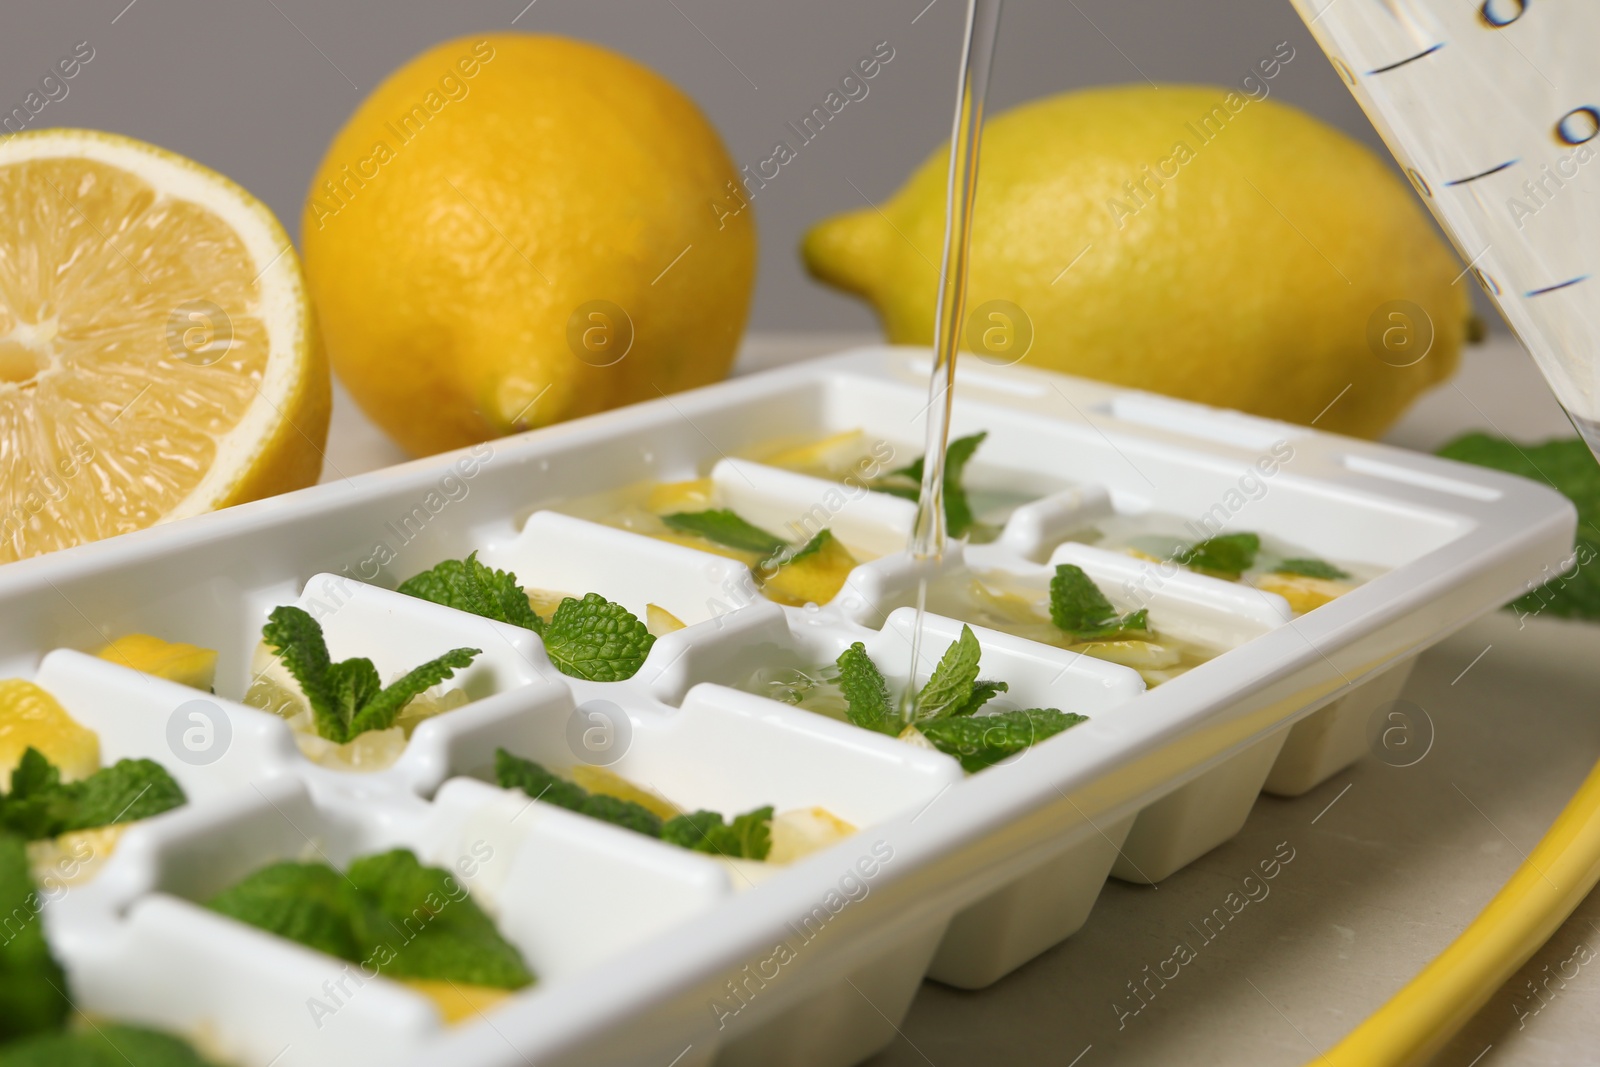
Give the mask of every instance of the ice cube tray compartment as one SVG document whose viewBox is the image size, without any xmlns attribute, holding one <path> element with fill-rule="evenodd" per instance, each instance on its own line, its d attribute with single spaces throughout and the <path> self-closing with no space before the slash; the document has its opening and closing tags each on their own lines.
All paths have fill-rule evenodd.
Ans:
<svg viewBox="0 0 1600 1067">
<path fill-rule="evenodd" d="M 767 603 L 733 561 L 559 514 L 563 501 L 652 479 L 718 478 L 729 494 L 758 493 L 771 527 L 845 511 L 890 549 L 905 513 L 892 498 L 834 501 L 823 483 L 729 456 L 760 455 L 763 443 L 859 429 L 896 447 L 887 469 L 915 459 L 930 363 L 926 350 L 873 348 L 734 381 L 0 569 L 0 674 L 38 678 L 101 736 L 106 753 L 152 755 L 190 787 L 195 804 L 130 828 L 100 876 L 48 905 L 45 924 L 84 1001 L 115 1014 L 184 1028 L 201 1019 L 242 1064 L 268 1064 L 294 1032 L 305 1044 L 278 1062 L 549 1064 L 855 1063 L 889 1041 L 924 973 L 965 988 L 990 983 L 1078 928 L 1108 872 L 1155 879 L 1234 832 L 1258 791 L 1301 792 L 1365 752 L 1367 723 L 1398 690 L 1414 653 L 1525 589 L 1571 545 L 1572 507 L 1545 488 L 1493 472 L 1045 373 L 963 361 L 951 436 L 989 430 L 968 484 L 1038 493 L 1012 510 L 995 542 L 952 549 L 934 570 L 998 570 L 1021 582 L 1046 582 L 1054 562 L 1078 562 L 1122 609 L 1146 601 L 1158 623 L 1231 649 L 1165 684 L 1143 692 L 1133 671 L 982 630 L 985 676 L 1005 677 L 1028 702 L 1088 713 L 1090 720 L 992 770 L 963 778 L 949 758 L 733 689 L 769 654 L 814 663 L 861 639 L 889 672 L 904 672 L 905 616 L 918 569 L 900 552 L 862 562 L 833 604 L 815 611 Z M 494 848 L 473 889 L 550 978 L 482 1024 L 443 1029 L 428 1002 L 374 982 L 317 1031 L 303 1001 L 342 966 L 233 924 L 207 944 L 193 904 L 225 874 L 307 846 L 285 813 L 337 852 L 403 842 L 439 863 L 481 841 Z M 351 595 L 327 616 L 334 655 L 370 654 L 387 676 L 394 651 L 425 658 L 458 644 L 486 649 L 468 704 L 420 724 L 395 769 L 362 776 L 326 770 L 300 757 L 282 719 L 76 654 L 134 630 L 219 648 L 219 692 L 241 694 L 265 613 L 333 582 Z M 863 831 L 739 891 L 729 866 L 478 782 L 498 747 L 570 764 L 570 726 L 603 699 L 626 716 L 632 740 L 613 769 L 643 774 L 678 801 L 734 811 L 766 802 L 835 805 Z M 390 592 L 413 573 L 472 551 L 531 586 L 663 606 L 691 626 L 660 638 L 632 681 L 593 684 L 554 673 L 537 637 Z M 1274 597 L 1184 572 L 1150 574 L 1127 557 L 1065 539 L 1101 519 L 1153 511 L 1189 522 L 1188 537 L 1249 528 L 1329 559 L 1390 569 L 1325 607 L 1293 618 Z M 162 754 L 172 713 L 197 695 L 218 705 L 234 732 L 227 754 L 204 768 Z M 960 623 L 934 618 L 926 655 L 935 660 Z M 220 951 L 242 937 L 256 964 L 232 968 Z"/>
<path fill-rule="evenodd" d="M 649 603 L 664 608 L 686 624 L 701 623 L 715 616 L 719 605 L 756 595 L 748 568 L 738 562 L 635 533 L 549 511 L 539 511 L 530 516 L 517 537 L 506 545 L 486 547 L 479 557 L 485 564 L 515 573 L 523 586 L 580 596 L 594 592 L 623 605 L 642 619 Z"/>
<path fill-rule="evenodd" d="M 74 720 L 98 734 L 103 767 L 122 759 L 151 759 L 162 764 L 183 789 L 190 803 L 200 805 L 247 787 L 247 783 L 283 775 L 300 757 L 286 723 L 281 719 L 195 689 L 67 648 L 46 654 L 33 681 L 52 694 Z"/>
</svg>

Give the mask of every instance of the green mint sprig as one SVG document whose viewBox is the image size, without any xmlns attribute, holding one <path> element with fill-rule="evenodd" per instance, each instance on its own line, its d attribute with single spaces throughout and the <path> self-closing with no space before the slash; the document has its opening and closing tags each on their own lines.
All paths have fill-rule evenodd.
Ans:
<svg viewBox="0 0 1600 1067">
<path fill-rule="evenodd" d="M 179 1037 L 140 1027 L 97 1022 L 92 1029 L 39 1034 L 0 1048 L 0 1067 L 122 1067 L 127 1064 L 142 1067 L 213 1067 L 212 1063 Z"/>
<path fill-rule="evenodd" d="M 892 704 L 886 680 L 868 654 L 862 642 L 855 642 L 836 659 L 839 676 L 839 686 L 847 702 L 847 718 L 856 726 L 897 737 L 906 725 Z"/>
<path fill-rule="evenodd" d="M 37 750 L 29 746 L 12 775 L 10 793 L 0 793 L 0 829 L 20 836 L 25 840 L 42 840 L 73 831 L 86 830 L 148 818 L 183 805 L 187 800 L 181 787 L 160 764 L 144 759 L 125 759 L 78 782 L 62 783 L 59 769 Z"/>
<path fill-rule="evenodd" d="M 733 858 L 765 860 L 771 850 L 771 826 L 775 808 L 769 805 L 738 815 L 729 824 L 718 812 L 703 810 L 675 817 L 662 824 L 661 840 L 694 851 Z"/>
<path fill-rule="evenodd" d="M 950 441 L 947 446 L 942 487 L 947 535 L 957 538 L 966 535 L 975 524 L 975 517 L 963 481 L 965 467 L 987 436 L 987 430 Z M 920 498 L 920 484 L 924 475 L 925 457 L 920 457 L 906 467 L 891 471 L 887 477 L 873 484 L 872 489 L 914 501 Z"/>
<path fill-rule="evenodd" d="M 957 710 L 965 707 L 974 694 L 981 654 L 979 643 L 969 626 L 963 625 L 957 640 L 948 647 L 916 699 L 913 708 L 913 722 L 920 723 L 947 717 Z"/>
<path fill-rule="evenodd" d="M 1342 569 L 1323 560 L 1312 558 L 1292 558 L 1281 561 L 1272 568 L 1272 573 L 1335 581 L 1348 580 L 1352 576 Z"/>
<path fill-rule="evenodd" d="M 1052 622 L 1060 629 L 1081 641 L 1104 640 L 1126 634 L 1149 632 L 1148 611 L 1144 609 L 1118 616 L 1115 608 L 1081 567 L 1073 564 L 1058 564 L 1050 584 L 1050 613 Z"/>
<path fill-rule="evenodd" d="M 405 705 L 424 691 L 454 676 L 455 670 L 467 667 L 482 650 L 459 647 L 415 668 L 385 688 L 371 660 L 363 657 L 331 662 L 321 626 L 309 613 L 295 606 L 280 606 L 272 612 L 263 632 L 263 639 L 299 684 L 312 709 L 316 731 L 323 739 L 343 744 L 368 731 L 389 729 Z"/>
<path fill-rule="evenodd" d="M 564 674 L 594 681 L 621 681 L 632 677 L 643 664 L 655 640 L 645 624 L 624 607 L 593 592 L 580 599 L 565 597 L 547 622 L 534 612 L 514 573 L 493 569 L 477 561 L 475 552 L 462 560 L 447 560 L 401 584 L 397 591 L 451 608 L 526 628 L 540 635 L 553 665 Z"/>
<path fill-rule="evenodd" d="M 513 573 L 492 568 L 478 561 L 475 551 L 462 560 L 446 560 L 402 583 L 397 589 L 401 593 L 505 623 L 520 626 L 538 633 L 543 631 L 544 621 L 533 611 L 526 594 Z"/>
<path fill-rule="evenodd" d="M 32 878 L 25 837 L 0 827 L 0 958 L 0 1067 L 109 1067 L 131 1063 L 143 1067 L 213 1067 L 181 1039 L 143 1028 L 100 1022 L 85 1030 L 66 1030 L 72 1011 L 67 975 L 51 953 L 40 916 L 40 893 Z M 42 782 L 37 764 L 22 773 Z M 13 773 L 13 796 L 17 792 Z"/>
<path fill-rule="evenodd" d="M 0 938 L 0 1044 L 60 1029 L 71 1012 L 65 973 L 53 957 L 45 937 L 23 836 L 0 829 L 0 915 L 5 915 L 4 938 Z"/>
<path fill-rule="evenodd" d="M 839 686 L 847 704 L 846 717 L 855 725 L 896 737 L 908 726 L 944 718 L 974 715 L 986 702 L 1009 688 L 1006 682 L 977 679 L 981 649 L 970 627 L 964 625 L 958 639 L 951 643 L 913 703 L 909 721 L 895 706 L 890 695 L 887 681 L 860 641 L 854 643 L 836 659 Z"/>
<path fill-rule="evenodd" d="M 1248 531 L 1217 536 L 1200 541 L 1179 553 L 1177 557 L 1179 562 L 1190 569 L 1230 580 L 1236 580 L 1253 565 L 1260 548 L 1260 537 Z"/>
<path fill-rule="evenodd" d="M 731 858 L 765 860 L 771 849 L 770 829 L 775 809 L 767 805 L 737 816 L 730 822 L 717 812 L 702 810 L 664 820 L 638 803 L 611 796 L 593 794 L 577 784 L 553 774 L 537 762 L 512 755 L 504 749 L 498 749 L 495 758 L 496 781 L 502 788 L 519 790 L 532 798 L 583 814 L 686 849 Z"/>
<path fill-rule="evenodd" d="M 206 903 L 211 910 L 348 962 L 377 967 L 388 977 L 438 980 L 502 989 L 521 989 L 535 980 L 521 956 L 447 870 L 421 864 L 414 853 L 402 849 L 358 859 L 342 874 L 325 863 L 278 862 L 260 869 Z"/>
<path fill-rule="evenodd" d="M 781 538 L 750 523 L 729 509 L 722 508 L 693 512 L 679 512 L 661 516 L 662 522 L 676 532 L 699 536 L 722 546 L 742 551 L 753 552 L 768 557 L 787 548 L 788 544 Z"/>
<path fill-rule="evenodd" d="M 1062 712 L 1057 709 L 1025 709 L 978 716 L 941 719 L 921 726 L 922 733 L 940 750 L 957 758 L 969 774 L 984 769 L 1074 725 L 1087 721 L 1087 716 Z"/>
<path fill-rule="evenodd" d="M 655 640 L 644 623 L 622 606 L 595 593 L 588 593 L 580 600 L 568 597 L 561 602 L 546 625 L 542 636 L 549 658 L 562 673 L 594 681 L 621 681 L 632 677 L 643 664 Z"/>
<path fill-rule="evenodd" d="M 1519 475 L 1551 486 L 1572 501 L 1579 514 L 1573 554 L 1555 577 L 1505 606 L 1524 617 L 1546 614 L 1566 618 L 1600 619 L 1600 568 L 1586 565 L 1600 554 L 1600 466 L 1586 444 L 1578 437 L 1552 439 L 1542 443 L 1520 443 L 1477 431 L 1457 438 L 1438 450 L 1439 456 Z"/>
<path fill-rule="evenodd" d="M 986 702 L 1009 688 L 1005 682 L 977 679 L 981 649 L 972 629 L 964 625 L 960 636 L 947 649 L 912 707 L 911 724 L 938 749 L 957 758 L 968 773 L 984 769 L 1043 739 L 1084 721 L 1088 718 L 1054 709 L 1029 709 L 984 715 L 977 714 Z M 886 680 L 859 641 L 844 652 L 836 662 L 840 687 L 847 703 L 846 716 L 854 725 L 898 737 L 909 725 L 893 708 Z"/>
</svg>

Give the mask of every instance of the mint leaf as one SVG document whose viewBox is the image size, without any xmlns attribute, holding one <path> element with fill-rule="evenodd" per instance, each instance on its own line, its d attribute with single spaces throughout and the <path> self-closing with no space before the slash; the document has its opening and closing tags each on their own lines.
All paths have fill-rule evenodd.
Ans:
<svg viewBox="0 0 1600 1067">
<path fill-rule="evenodd" d="M 963 482 L 965 467 L 987 435 L 986 431 L 975 435 L 958 439 L 949 443 L 947 447 L 943 485 L 944 508 L 948 535 L 957 538 L 965 536 L 976 522 Z"/>
<path fill-rule="evenodd" d="M 664 821 L 640 804 L 615 797 L 590 793 L 578 785 L 553 774 L 539 764 L 498 749 L 495 761 L 497 783 L 503 788 L 518 789 L 532 797 L 691 850 L 740 858 L 764 860 L 770 849 L 770 824 L 774 810 L 770 805 L 739 816 L 728 825 L 720 813 L 702 810 Z"/>
<path fill-rule="evenodd" d="M 973 715 L 985 704 L 996 695 L 1008 691 L 1009 687 L 1005 681 L 979 680 L 974 683 L 972 692 L 967 701 L 949 713 L 952 717 Z"/>
<path fill-rule="evenodd" d="M 1600 556 L 1600 466 L 1580 438 L 1555 439 L 1539 444 L 1520 444 L 1483 433 L 1471 433 L 1456 439 L 1439 450 L 1439 456 L 1519 475 L 1548 485 L 1567 496 L 1577 508 L 1579 520 L 1574 565 L 1549 582 L 1511 602 L 1508 606 L 1524 614 L 1548 613 L 1556 617 L 1600 619 L 1600 569 L 1586 564 Z"/>
<path fill-rule="evenodd" d="M 180 786 L 160 765 L 148 760 L 123 760 L 78 782 L 62 784 L 58 769 L 35 749 L 29 747 L 13 774 L 10 794 L 0 794 L 0 827 L 29 840 L 47 839 L 69 831 L 90 829 L 148 818 L 184 804 L 186 799 Z"/>
<path fill-rule="evenodd" d="M 520 989 L 535 980 L 518 950 L 501 935 L 494 923 L 447 870 L 421 864 L 412 851 L 399 849 L 353 861 L 347 878 L 376 910 L 360 913 L 356 933 L 369 956 L 388 944 L 396 956 L 383 970 L 391 977 L 439 980 L 500 989 Z"/>
<path fill-rule="evenodd" d="M 940 750 L 958 759 L 967 772 L 973 773 L 986 768 L 1051 736 L 1087 720 L 1085 716 L 1052 709 L 1029 709 L 995 714 L 946 718 L 919 726 L 923 735 Z"/>
<path fill-rule="evenodd" d="M 495 779 L 500 788 L 520 790 L 530 797 L 573 811 L 581 811 L 589 793 L 580 786 L 553 774 L 534 761 L 517 757 L 502 748 L 495 752 Z"/>
<path fill-rule="evenodd" d="M 904 724 L 891 704 L 886 681 L 867 653 L 863 642 L 855 642 L 838 657 L 836 663 L 839 673 L 839 685 L 847 703 L 847 719 L 857 726 L 894 736 L 902 731 Z"/>
<path fill-rule="evenodd" d="M 770 827 L 775 808 L 766 806 L 735 817 L 731 824 L 726 823 L 720 813 L 704 810 L 675 817 L 662 825 L 662 840 L 695 851 L 734 858 L 765 860 L 770 851 Z"/>
<path fill-rule="evenodd" d="M 638 803 L 611 796 L 592 794 L 577 784 L 553 774 L 537 762 L 517 757 L 500 748 L 496 754 L 496 781 L 502 788 L 517 789 L 535 799 L 653 837 L 661 837 L 662 819 Z"/>
<path fill-rule="evenodd" d="M 401 710 L 413 699 L 428 689 L 454 676 L 455 670 L 467 668 L 482 650 L 470 648 L 456 648 L 411 670 L 399 679 L 367 698 L 356 713 L 351 725 L 350 738 L 371 730 L 390 729 Z"/>
<path fill-rule="evenodd" d="M 696 850 L 696 846 L 710 841 L 713 834 L 720 834 L 725 828 L 723 815 L 706 809 L 674 817 L 663 824 L 661 840 L 685 849 Z M 699 851 L 715 852 L 713 848 L 703 847 Z"/>
<path fill-rule="evenodd" d="M 966 705 L 973 695 L 974 684 L 978 674 L 981 647 L 970 627 L 964 624 L 958 639 L 950 644 L 917 698 L 914 721 L 919 723 L 948 716 Z"/>
<path fill-rule="evenodd" d="M 355 931 L 359 913 L 369 906 L 353 884 L 343 875 L 327 864 L 284 861 L 266 865 L 205 903 L 208 908 L 226 916 L 313 949 L 350 962 L 363 963 L 362 946 Z"/>
<path fill-rule="evenodd" d="M 186 797 L 181 787 L 161 765 L 148 759 L 123 759 L 74 785 L 75 805 L 65 827 L 67 831 L 91 829 L 149 818 L 186 804 Z"/>
<path fill-rule="evenodd" d="M 836 540 L 830 528 L 824 528 L 799 548 L 783 562 L 787 564 L 792 564 L 819 553 Z"/>
<path fill-rule="evenodd" d="M 875 491 L 880 492 L 916 503 L 920 500 L 920 486 L 912 486 L 890 482 L 877 482 L 870 487 Z M 915 464 L 920 472 L 921 459 Z M 894 472 L 898 474 L 903 472 Z"/>
<path fill-rule="evenodd" d="M 1073 564 L 1058 564 L 1050 585 L 1050 612 L 1052 621 L 1058 628 L 1080 640 L 1101 640 L 1128 632 L 1148 631 L 1148 613 L 1145 608 L 1120 617 L 1113 606 L 1081 567 Z"/>
<path fill-rule="evenodd" d="M 661 818 L 640 804 L 613 796 L 598 794 L 589 794 L 577 810 L 582 814 L 652 837 L 661 837 L 663 822 Z"/>
<path fill-rule="evenodd" d="M 1349 573 L 1334 565 L 1318 559 L 1310 558 L 1294 558 L 1280 561 L 1272 570 L 1274 574 L 1294 575 L 1327 580 L 1345 580 L 1351 577 Z"/>
<path fill-rule="evenodd" d="M 59 771 L 38 749 L 29 746 L 25 751 L 17 767 L 13 770 L 11 778 L 11 797 L 24 798 L 49 794 L 59 789 L 61 785 Z"/>
<path fill-rule="evenodd" d="M 331 663 L 320 624 L 307 612 L 295 606 L 280 606 L 272 611 L 262 633 L 263 642 L 274 652 L 298 684 L 311 707 L 318 733 L 329 740 L 342 740 L 354 708 L 341 706 L 336 684 L 329 676 Z"/>
<path fill-rule="evenodd" d="M 788 546 L 784 540 L 748 522 L 729 509 L 711 509 L 699 512 L 680 512 L 661 516 L 662 521 L 668 528 L 677 532 L 700 536 L 720 545 L 738 550 L 758 553 L 768 556 Z"/>
<path fill-rule="evenodd" d="M 98 1023 L 90 1030 L 40 1034 L 0 1048 L 0 1067 L 150 1067 L 214 1067 L 182 1039 L 164 1033 L 139 1027 Z"/>
<path fill-rule="evenodd" d="M 64 971 L 51 955 L 38 913 L 41 904 L 31 877 L 24 838 L 0 831 L 0 958 L 0 1043 L 60 1028 L 71 1011 Z"/>
<path fill-rule="evenodd" d="M 13 772 L 10 793 L 0 795 L 0 830 L 20 835 L 24 840 L 38 840 L 53 837 L 64 831 L 71 819 L 75 805 L 72 791 L 61 784 L 58 770 L 37 750 L 30 746 Z"/>
<path fill-rule="evenodd" d="M 1178 554 L 1178 561 L 1192 570 L 1203 572 L 1231 580 L 1236 580 L 1253 565 L 1260 548 L 1260 540 L 1258 534 L 1247 532 L 1215 536 L 1197 543 Z"/>
<path fill-rule="evenodd" d="M 570 597 L 563 600 L 546 625 L 543 640 L 552 663 L 564 674 L 593 681 L 621 681 L 632 677 L 643 664 L 655 639 L 643 623 L 625 608 L 595 593 L 588 593 L 581 601 Z"/>
<path fill-rule="evenodd" d="M 541 633 L 544 623 L 532 609 L 526 593 L 518 583 L 515 574 L 491 568 L 477 560 L 474 552 L 462 560 L 446 560 L 402 583 L 398 588 L 400 593 Z"/>
<path fill-rule="evenodd" d="M 975 520 L 963 482 L 964 469 L 978 448 L 987 437 L 987 430 L 947 442 L 942 489 L 947 535 L 956 538 L 962 537 L 972 528 Z M 873 489 L 914 501 L 920 498 L 920 483 L 924 475 L 924 457 L 920 457 L 911 464 L 891 472 L 892 476 L 902 477 L 918 484 L 916 488 L 890 483 L 874 484 Z"/>
<path fill-rule="evenodd" d="M 373 663 L 364 656 L 331 663 L 320 624 L 307 612 L 293 605 L 274 608 L 263 631 L 263 640 L 280 659 L 301 688 L 311 706 L 317 733 L 326 740 L 342 744 L 369 730 L 389 728 L 405 705 L 425 690 L 454 676 L 454 670 L 466 668 L 482 650 L 465 648 L 454 649 L 414 669 L 384 689 Z"/>
<path fill-rule="evenodd" d="M 528 985 L 534 980 L 516 949 L 503 939 L 491 921 L 447 870 L 422 865 L 412 853 L 403 849 L 355 860 L 346 875 L 323 863 L 280 862 L 263 867 L 209 901 L 206 907 L 249 925 L 343 960 L 376 968 L 390 977 L 435 979 L 511 989 Z"/>
</svg>

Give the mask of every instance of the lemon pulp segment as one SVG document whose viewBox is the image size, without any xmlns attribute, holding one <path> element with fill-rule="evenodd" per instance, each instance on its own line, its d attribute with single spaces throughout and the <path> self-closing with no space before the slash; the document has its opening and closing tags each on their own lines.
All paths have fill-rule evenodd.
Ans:
<svg viewBox="0 0 1600 1067">
<path fill-rule="evenodd" d="M 99 769 L 100 758 L 98 735 L 75 721 L 51 694 L 34 683 L 19 679 L 0 680 L 0 790 L 9 790 L 11 774 L 29 747 L 36 749 L 60 770 L 62 781 L 75 781 L 89 776 Z"/>
<path fill-rule="evenodd" d="M 211 690 L 214 684 L 217 651 L 179 642 L 169 642 L 148 634 L 135 633 L 121 636 L 96 653 L 99 658 L 203 690 Z"/>
</svg>

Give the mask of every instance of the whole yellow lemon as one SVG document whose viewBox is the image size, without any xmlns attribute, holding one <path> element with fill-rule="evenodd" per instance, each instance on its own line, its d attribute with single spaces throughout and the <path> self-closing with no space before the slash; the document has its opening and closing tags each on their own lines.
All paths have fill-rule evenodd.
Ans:
<svg viewBox="0 0 1600 1067">
<path fill-rule="evenodd" d="M 1142 85 L 1075 92 L 1036 101 L 991 119 L 986 128 L 975 208 L 964 346 L 993 361 L 1027 364 L 1362 436 L 1381 434 L 1419 393 L 1452 374 L 1470 317 L 1470 301 L 1455 257 L 1436 235 L 1411 190 L 1365 147 L 1296 109 L 1222 88 Z M 948 147 L 932 156 L 887 203 L 821 222 L 804 238 L 804 260 L 815 277 L 870 300 L 894 343 L 931 343 L 943 229 Z"/>
<path fill-rule="evenodd" d="M 371 93 L 334 140 L 312 184 L 302 221 L 306 270 L 334 370 L 367 415 L 413 454 L 426 454 L 707 383 L 728 372 L 746 316 L 754 278 L 755 234 L 752 212 L 726 210 L 737 173 L 715 130 L 691 100 L 649 69 L 604 48 L 554 36 L 494 34 L 445 42 L 406 63 Z"/>
</svg>

